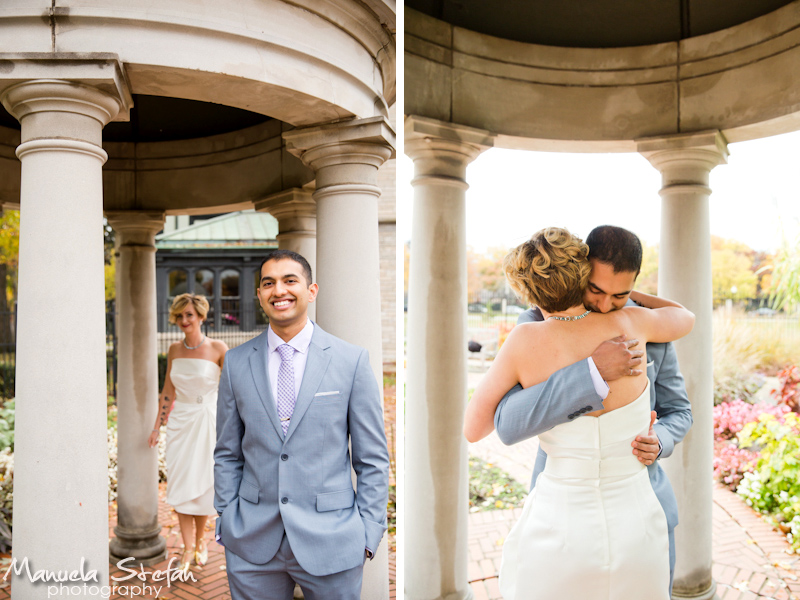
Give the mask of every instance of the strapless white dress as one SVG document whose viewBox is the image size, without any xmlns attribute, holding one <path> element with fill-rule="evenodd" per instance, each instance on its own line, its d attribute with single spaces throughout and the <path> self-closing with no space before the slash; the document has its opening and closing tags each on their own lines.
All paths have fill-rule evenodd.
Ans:
<svg viewBox="0 0 800 600">
<path fill-rule="evenodd" d="M 548 455 L 545 469 L 538 478 L 534 489 L 524 503 L 523 513 L 504 543 L 499 586 L 504 600 L 552 600 L 557 598 L 589 600 L 669 600 L 669 548 L 666 516 L 651 486 L 647 469 L 632 453 L 631 441 L 638 435 L 647 433 L 650 421 L 649 383 L 640 397 L 630 404 L 597 417 L 580 417 L 540 435 L 539 442 Z"/>
<path fill-rule="evenodd" d="M 172 360 L 170 377 L 176 391 L 175 402 L 167 424 L 166 436 L 167 490 L 166 502 L 174 507 L 177 512 L 190 515 L 215 515 L 214 502 L 213 455 L 216 442 L 216 410 L 218 385 L 220 370 L 218 365 L 208 360 L 189 358 L 177 358 Z"/>
</svg>

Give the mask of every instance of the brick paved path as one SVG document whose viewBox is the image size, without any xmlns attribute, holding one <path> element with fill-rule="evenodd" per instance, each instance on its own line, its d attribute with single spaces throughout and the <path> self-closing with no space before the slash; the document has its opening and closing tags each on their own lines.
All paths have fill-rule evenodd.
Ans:
<svg viewBox="0 0 800 600">
<path fill-rule="evenodd" d="M 208 548 L 208 562 L 204 567 L 193 566 L 190 571 L 193 578 L 182 581 L 174 579 L 167 588 L 166 579 L 171 577 L 165 573 L 170 567 L 170 559 L 172 567 L 177 569 L 183 549 L 177 517 L 171 506 L 165 503 L 166 483 L 159 485 L 159 521 L 162 525 L 161 535 L 166 539 L 168 555 L 166 560 L 147 568 L 146 572 L 163 571 L 165 581 L 158 583 L 153 581 L 152 575 L 146 575 L 146 588 L 142 590 L 143 582 L 133 576 L 121 583 L 111 580 L 111 584 L 128 585 L 130 589 L 120 590 L 111 596 L 111 600 L 128 600 L 132 597 L 151 600 L 231 600 L 226 574 L 224 549 L 214 541 L 215 519 L 209 519 L 206 526 L 205 538 Z M 395 485 L 395 451 L 396 387 L 384 386 L 384 419 L 391 460 L 390 485 Z M 396 558 L 395 535 L 388 535 L 390 600 L 396 600 Z M 116 524 L 116 502 L 110 505 L 109 539 L 114 536 L 113 528 Z M 10 582 L 0 580 L 0 600 L 10 600 Z M 109 576 L 126 577 L 131 573 L 117 569 L 114 565 Z M 136 593 L 132 594 L 130 588 L 134 587 Z M 160 591 L 153 586 L 163 586 Z"/>
<path fill-rule="evenodd" d="M 123 582 L 110 582 L 116 585 L 127 585 L 133 588 L 135 593 L 131 595 L 131 589 L 119 590 L 111 596 L 111 600 L 130 600 L 131 597 L 152 600 L 230 600 L 231 596 L 226 578 L 224 549 L 214 541 L 214 519 L 209 519 L 206 526 L 205 538 L 209 549 L 208 563 L 204 567 L 193 566 L 190 571 L 194 581 L 187 579 L 186 581 L 172 580 L 168 588 L 166 581 L 159 583 L 154 582 L 151 575 L 147 575 L 145 584 L 146 588 L 142 594 L 142 582 L 137 578 L 132 577 Z M 159 486 L 159 522 L 163 525 L 161 534 L 166 539 L 168 555 L 166 560 L 145 569 L 148 572 L 159 571 L 166 572 L 173 558 L 172 567 L 177 569 L 182 553 L 182 543 L 177 518 L 172 508 L 164 502 L 166 483 Z M 389 562 L 390 580 L 390 599 L 395 600 L 395 552 L 390 552 Z M 0 582 L 0 600 L 8 600 L 10 596 L 7 582 Z M 109 537 L 112 537 L 116 519 L 112 505 L 110 509 Z M 127 577 L 131 573 L 117 569 L 114 565 L 110 573 L 112 577 Z M 154 586 L 163 586 L 159 593 Z"/>
<path fill-rule="evenodd" d="M 712 572 L 717 584 L 718 600 L 749 600 L 753 599 L 800 600 L 800 557 L 788 553 L 789 545 L 784 536 L 766 523 L 736 495 L 716 483 L 713 491 L 712 526 Z M 521 508 L 475 513 L 469 515 L 469 566 L 468 575 L 476 600 L 500 600 L 497 576 L 500 565 L 503 541 L 521 513 Z M 500 467 L 522 483 L 529 481 L 538 444 L 535 438 L 510 447 L 504 446 L 494 434 L 470 446 L 470 453 Z"/>
</svg>

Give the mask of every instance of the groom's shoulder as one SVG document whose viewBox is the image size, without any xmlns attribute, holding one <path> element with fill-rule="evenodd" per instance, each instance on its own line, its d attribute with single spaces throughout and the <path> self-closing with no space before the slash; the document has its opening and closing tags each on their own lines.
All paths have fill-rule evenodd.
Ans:
<svg viewBox="0 0 800 600">
<path fill-rule="evenodd" d="M 261 337 L 267 335 L 267 330 L 265 329 L 262 333 L 239 345 L 228 350 L 225 356 L 227 360 L 231 358 L 236 359 L 246 356 L 253 352 L 253 350 L 261 341 Z"/>
<path fill-rule="evenodd" d="M 341 357 L 346 360 L 351 359 L 357 360 L 360 355 L 367 352 L 365 348 L 346 341 L 325 331 L 316 324 L 314 324 L 315 330 L 311 343 L 315 343 L 325 349 L 329 349 L 333 351 L 333 355 Z"/>
</svg>

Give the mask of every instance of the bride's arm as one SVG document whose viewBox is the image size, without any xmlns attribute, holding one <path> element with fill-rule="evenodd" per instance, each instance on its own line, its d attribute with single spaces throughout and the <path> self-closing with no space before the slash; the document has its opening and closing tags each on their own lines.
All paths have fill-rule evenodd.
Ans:
<svg viewBox="0 0 800 600">
<path fill-rule="evenodd" d="M 475 390 L 467 406 L 464 423 L 464 434 L 469 442 L 476 442 L 490 434 L 494 429 L 494 417 L 497 406 L 507 392 L 519 382 L 517 358 L 522 350 L 522 343 L 525 338 L 529 338 L 523 332 L 524 327 L 518 326 L 512 330 L 489 369 Z"/>
<path fill-rule="evenodd" d="M 634 290 L 630 294 L 630 299 L 644 308 L 648 308 L 652 309 L 670 307 L 685 309 L 681 304 L 668 299 Z"/>
<path fill-rule="evenodd" d="M 631 298 L 645 308 L 629 307 L 624 310 L 636 321 L 637 326 L 643 333 L 648 342 L 665 343 L 679 339 L 690 333 L 694 325 L 695 315 L 677 302 L 638 292 L 632 292 Z"/>
</svg>

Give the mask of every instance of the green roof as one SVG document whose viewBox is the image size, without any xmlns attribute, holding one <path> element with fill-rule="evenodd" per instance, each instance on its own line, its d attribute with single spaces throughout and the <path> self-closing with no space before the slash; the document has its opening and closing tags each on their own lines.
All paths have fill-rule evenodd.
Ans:
<svg viewBox="0 0 800 600">
<path fill-rule="evenodd" d="M 197 247 L 223 247 L 227 246 L 244 247 L 277 247 L 278 221 L 269 213 L 246 210 L 227 214 L 197 222 L 187 227 L 156 235 L 156 245 L 157 249 Z"/>
</svg>

